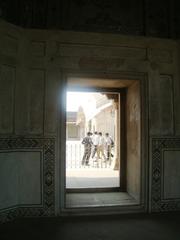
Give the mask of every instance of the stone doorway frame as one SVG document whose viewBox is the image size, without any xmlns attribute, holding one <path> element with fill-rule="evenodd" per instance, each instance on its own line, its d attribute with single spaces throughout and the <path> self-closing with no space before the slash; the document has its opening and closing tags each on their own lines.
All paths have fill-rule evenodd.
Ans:
<svg viewBox="0 0 180 240">
<path fill-rule="evenodd" d="M 148 191 L 149 177 L 148 168 L 149 164 L 148 141 L 148 84 L 147 75 L 144 73 L 120 72 L 116 73 L 112 72 L 106 73 L 98 71 L 94 72 L 81 71 L 79 70 L 77 71 L 63 71 L 62 75 L 62 84 L 60 104 L 59 131 L 59 137 L 60 149 L 59 153 L 60 165 L 59 178 L 60 186 L 59 199 L 60 203 L 59 214 L 62 215 L 70 215 L 68 214 L 79 215 L 108 214 L 132 213 L 135 212 L 147 212 L 148 208 Z M 121 82 L 122 85 L 126 84 L 128 81 L 139 81 L 140 85 L 140 95 L 141 113 L 140 111 L 141 119 L 141 155 L 140 159 L 141 163 L 140 169 L 141 173 L 140 179 L 140 200 L 137 204 L 129 206 L 128 205 L 120 206 L 87 208 L 69 209 L 66 208 L 66 194 L 65 179 L 66 175 L 65 170 L 66 144 L 65 145 L 66 135 L 65 125 L 66 121 L 66 109 L 64 108 L 66 99 L 67 80 L 70 78 L 74 78 L 97 79 L 112 79 Z"/>
</svg>

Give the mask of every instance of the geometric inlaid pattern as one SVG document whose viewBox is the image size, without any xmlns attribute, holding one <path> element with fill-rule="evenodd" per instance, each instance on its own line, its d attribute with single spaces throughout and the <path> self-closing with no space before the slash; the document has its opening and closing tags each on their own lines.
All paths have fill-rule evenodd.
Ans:
<svg viewBox="0 0 180 240">
<path fill-rule="evenodd" d="M 152 141 L 152 175 L 151 196 L 151 211 L 154 212 L 175 211 L 180 210 L 180 199 L 163 199 L 162 195 L 161 194 L 163 186 L 162 177 L 163 172 L 162 168 L 163 160 L 163 152 L 166 151 L 174 149 L 180 149 L 180 138 L 153 138 Z"/>
<path fill-rule="evenodd" d="M 28 151 L 31 150 L 39 150 L 43 153 L 43 191 L 42 195 L 43 197 L 41 206 L 36 207 L 32 205 L 26 204 L 28 205 L 18 206 L 14 207 L 13 209 L 9 208 L 5 210 L 0 211 L 0 222 L 3 222 L 11 220 L 17 217 L 24 217 L 47 216 L 53 216 L 55 209 L 55 179 L 54 181 L 55 173 L 55 138 L 26 138 L 18 137 L 16 138 L 0 138 L 0 151 L 5 150 L 11 151 L 18 150 Z"/>
</svg>

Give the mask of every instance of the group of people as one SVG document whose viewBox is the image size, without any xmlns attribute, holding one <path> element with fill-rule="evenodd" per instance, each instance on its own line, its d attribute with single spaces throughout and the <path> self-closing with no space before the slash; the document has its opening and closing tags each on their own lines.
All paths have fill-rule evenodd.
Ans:
<svg viewBox="0 0 180 240">
<path fill-rule="evenodd" d="M 105 136 L 102 135 L 102 132 L 98 132 L 97 131 L 92 134 L 91 132 L 87 132 L 87 133 L 86 137 L 83 138 L 82 143 L 84 146 L 84 154 L 82 160 L 82 165 L 89 165 L 90 156 L 93 160 L 94 161 L 99 161 L 99 159 L 104 160 L 104 162 L 110 161 L 108 162 L 111 163 L 111 157 L 113 156 L 111 152 L 111 150 L 114 145 L 114 143 L 111 136 L 110 137 L 109 133 L 105 133 Z"/>
</svg>

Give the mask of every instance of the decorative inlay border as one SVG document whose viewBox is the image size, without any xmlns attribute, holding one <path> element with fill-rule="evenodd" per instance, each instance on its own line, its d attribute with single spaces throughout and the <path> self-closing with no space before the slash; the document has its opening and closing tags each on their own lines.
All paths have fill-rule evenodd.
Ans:
<svg viewBox="0 0 180 240">
<path fill-rule="evenodd" d="M 33 150 L 41 150 L 43 154 L 43 195 L 42 206 L 38 207 L 34 207 L 33 205 L 29 205 L 17 206 L 14 208 L 9 208 L 4 211 L 0 211 L 0 222 L 4 222 L 9 221 L 17 217 L 21 217 L 50 216 L 54 215 L 55 207 L 55 179 L 54 181 L 55 173 L 55 139 L 51 138 L 22 138 L 18 137 L 16 138 L 0 138 L 0 150 L 28 150 L 26 151 Z"/>
<path fill-rule="evenodd" d="M 152 212 L 156 212 L 175 211 L 180 210 L 180 200 L 178 199 L 162 199 L 161 193 L 163 188 L 162 184 L 162 176 L 163 152 L 164 150 L 173 149 L 180 149 L 180 138 L 153 138 L 152 141 L 152 175 L 151 196 L 151 210 Z"/>
</svg>

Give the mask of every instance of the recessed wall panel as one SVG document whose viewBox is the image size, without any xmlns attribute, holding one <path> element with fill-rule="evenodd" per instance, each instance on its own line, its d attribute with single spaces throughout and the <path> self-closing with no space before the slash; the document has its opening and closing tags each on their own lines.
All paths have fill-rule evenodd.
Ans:
<svg viewBox="0 0 180 240">
<path fill-rule="evenodd" d="M 31 43 L 31 54 L 34 56 L 40 57 L 44 57 L 45 56 L 45 52 L 46 48 L 45 42 L 39 41 L 34 41 L 32 42 Z"/>
<path fill-rule="evenodd" d="M 3 134 L 8 134 L 13 132 L 14 110 L 14 97 L 15 77 L 15 72 L 16 72 L 14 67 L 6 65 L 1 65 L 0 68 L 0 133 Z"/>
<path fill-rule="evenodd" d="M 0 210 L 17 206 L 30 205 L 42 205 L 42 194 L 43 188 L 42 189 L 43 179 L 42 167 L 43 163 L 42 154 L 40 151 L 24 151 L 18 150 L 20 151 L 0 151 L 0 187 L 1 191 L 0 198 Z"/>
<path fill-rule="evenodd" d="M 154 61 L 162 63 L 172 63 L 173 61 L 173 55 L 172 51 L 163 49 L 156 49 L 150 48 L 152 49 L 148 49 L 148 57 L 150 61 Z"/>
<path fill-rule="evenodd" d="M 24 73 L 18 81 L 17 83 L 16 90 L 16 102 L 15 109 L 16 109 L 15 113 L 16 115 L 15 119 L 16 133 L 19 134 L 43 134 L 43 128 L 44 106 L 44 88 L 45 74 L 43 69 L 29 69 L 25 71 L 24 72 Z"/>
<path fill-rule="evenodd" d="M 45 111 L 44 130 L 45 134 L 56 134 L 57 132 L 57 123 L 58 103 L 60 100 L 60 96 L 61 92 L 58 86 L 58 82 L 60 78 L 58 74 L 57 70 L 49 70 L 47 73 L 46 85 L 45 98 Z"/>
<path fill-rule="evenodd" d="M 19 204 L 21 205 L 26 204 L 30 205 L 37 204 L 41 204 L 42 200 L 42 153 L 40 152 L 18 152 L 16 154 L 19 160 L 19 180 L 18 184 L 19 192 Z"/>
<path fill-rule="evenodd" d="M 138 59 L 145 60 L 147 57 L 147 53 L 145 48 L 122 47 L 116 46 L 117 47 L 105 46 L 94 46 L 88 45 L 84 46 L 80 45 L 73 45 L 63 44 L 57 43 L 58 48 L 57 51 L 58 55 L 64 57 L 68 56 L 75 57 L 110 57 L 119 58 L 119 57 L 123 58 L 134 59 Z"/>
<path fill-rule="evenodd" d="M 55 207 L 55 181 L 54 177 L 55 165 L 55 138 L 26 138 L 21 136 L 21 137 L 0 138 L 0 223 L 14 219 L 15 217 L 52 216 L 54 215 Z"/>
<path fill-rule="evenodd" d="M 177 76 L 174 80 L 174 110 L 175 126 L 175 134 L 178 136 L 180 136 L 180 83 L 179 76 Z M 179 69 L 179 66 L 178 67 Z"/>
<path fill-rule="evenodd" d="M 44 88 L 45 74 L 43 70 L 36 69 L 32 69 L 29 73 L 30 78 L 29 79 L 29 87 L 28 91 L 29 97 L 29 116 L 28 121 L 29 119 L 29 133 L 40 134 L 44 133 L 43 132 L 43 127 L 44 107 Z"/>
<path fill-rule="evenodd" d="M 159 212 L 176 211 L 180 210 L 180 165 L 180 138 L 172 138 L 163 137 L 159 138 L 152 138 L 152 165 L 151 198 L 151 208 L 152 212 Z"/>
<path fill-rule="evenodd" d="M 172 76 L 166 75 L 161 75 L 156 79 L 152 79 L 152 81 L 150 81 L 150 106 L 149 110 L 150 122 L 150 133 L 154 135 L 172 135 L 173 133 L 173 93 L 172 91 L 173 87 L 173 83 Z"/>
<path fill-rule="evenodd" d="M 1 36 L 0 42 L 1 48 L 1 52 L 5 55 L 12 56 L 16 56 L 18 51 L 18 40 L 12 36 L 8 35 L 3 35 L 5 36 Z"/>
<path fill-rule="evenodd" d="M 12 207 L 17 206 L 18 202 L 18 194 L 19 190 L 18 185 L 18 160 L 12 152 L 7 152 L 3 151 L 5 152 L 0 152 L 0 210 L 3 210 Z"/>
<path fill-rule="evenodd" d="M 168 150 L 164 151 L 163 166 L 163 187 L 164 185 L 163 192 L 163 198 L 166 199 L 174 199 L 179 198 L 180 200 L 180 149 L 178 150 Z"/>
</svg>

